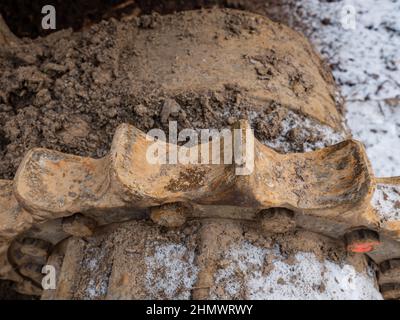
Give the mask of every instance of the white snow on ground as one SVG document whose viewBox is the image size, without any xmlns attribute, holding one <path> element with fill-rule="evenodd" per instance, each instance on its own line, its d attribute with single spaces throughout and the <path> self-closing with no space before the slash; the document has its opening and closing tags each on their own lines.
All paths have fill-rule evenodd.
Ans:
<svg viewBox="0 0 400 320">
<path fill-rule="evenodd" d="M 372 199 L 372 203 L 377 212 L 380 216 L 382 222 L 387 221 L 400 221 L 400 186 L 396 185 L 380 185 L 378 184 Z"/>
<path fill-rule="evenodd" d="M 289 1 L 287 6 L 288 16 L 298 15 L 293 20 L 301 20 L 310 29 L 306 34 L 332 67 L 335 78 L 345 99 L 347 112 L 346 118 L 355 138 L 361 140 L 366 146 L 372 165 L 377 176 L 389 176 L 400 175 L 400 0 L 343 0 L 333 1 L 311 0 Z M 351 29 L 351 16 L 346 13 L 346 6 L 352 6 L 355 10 L 355 29 Z M 343 17 L 350 17 L 350 23 L 342 25 Z"/>
<path fill-rule="evenodd" d="M 259 139 L 263 144 L 282 152 L 288 153 L 298 151 L 293 149 L 293 142 L 288 137 L 289 132 L 294 129 L 298 129 L 300 135 L 304 137 L 301 149 L 302 152 L 307 152 L 323 148 L 327 146 L 333 145 L 343 141 L 346 137 L 343 133 L 337 132 L 330 127 L 322 124 L 308 117 L 302 117 L 288 109 L 286 117 L 281 121 L 282 131 L 275 139 Z M 307 133 L 312 130 L 318 134 L 319 139 L 316 141 L 309 142 L 307 138 Z M 255 120 L 259 119 L 261 116 L 257 111 L 250 114 L 249 120 L 254 128 Z M 268 118 L 272 115 L 264 115 L 266 121 L 273 121 Z"/>
<path fill-rule="evenodd" d="M 367 149 L 367 152 L 376 175 L 381 177 L 398 176 L 400 175 L 400 105 L 393 107 L 382 102 L 376 102 L 370 101 L 368 102 L 356 102 L 348 103 L 347 108 L 348 111 L 346 116 L 348 125 L 351 129 L 353 136 L 357 139 L 363 142 Z"/>
<path fill-rule="evenodd" d="M 146 256 L 145 260 L 147 268 L 146 279 L 146 288 L 150 295 L 149 299 L 163 297 L 166 299 L 190 299 L 191 290 L 194 285 L 197 278 L 198 269 L 194 263 L 194 251 L 190 251 L 185 246 L 178 244 L 156 244 L 155 251 L 153 255 Z"/>
<path fill-rule="evenodd" d="M 224 258 L 230 262 L 216 273 L 216 286 L 222 286 L 229 295 L 228 297 L 214 295 L 212 298 L 231 298 L 238 294 L 240 290 L 245 290 L 247 299 L 300 299 L 305 300 L 318 299 L 322 300 L 341 299 L 364 299 L 368 300 L 377 299 L 383 299 L 380 293 L 374 286 L 374 277 L 370 269 L 363 273 L 359 273 L 349 264 L 342 265 L 328 261 L 320 262 L 313 253 L 299 252 L 295 255 L 295 262 L 288 263 L 276 247 L 272 250 L 258 247 L 244 241 L 241 245 L 233 246 L 227 250 Z M 264 273 L 265 262 L 271 254 L 272 258 L 273 269 Z"/>
<path fill-rule="evenodd" d="M 91 275 L 90 279 L 86 286 L 85 291 L 85 299 L 101 299 L 106 295 L 108 286 L 110 271 L 111 273 L 111 266 L 107 266 L 105 262 L 107 255 L 105 251 L 98 247 L 96 248 L 89 248 L 87 253 L 82 263 L 85 267 L 86 266 Z"/>
</svg>

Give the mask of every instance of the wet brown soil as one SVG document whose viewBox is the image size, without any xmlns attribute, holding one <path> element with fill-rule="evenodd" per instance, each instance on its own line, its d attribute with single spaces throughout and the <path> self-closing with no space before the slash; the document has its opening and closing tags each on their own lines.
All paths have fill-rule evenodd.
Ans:
<svg viewBox="0 0 400 320">
<path fill-rule="evenodd" d="M 178 16 L 160 16 L 156 14 L 131 18 L 121 21 L 113 19 L 92 26 L 76 34 L 69 30 L 64 30 L 33 41 L 26 38 L 21 46 L 0 48 L 0 154 L 0 178 L 12 179 L 22 158 L 30 148 L 43 147 L 73 154 L 98 158 L 104 156 L 108 152 L 115 129 L 120 123 L 129 123 L 146 132 L 153 128 L 161 128 L 168 131 L 168 121 L 177 121 L 179 131 L 183 128 L 227 128 L 240 118 L 253 118 L 256 137 L 264 141 L 271 141 L 281 137 L 290 144 L 290 148 L 275 146 L 278 151 L 305 151 L 305 143 L 314 144 L 320 140 L 321 133 L 316 127 L 298 128 L 284 132 L 284 122 L 301 121 L 302 114 L 293 120 L 289 111 L 274 100 L 264 102 L 261 116 L 254 113 L 256 105 L 248 98 L 253 94 L 235 84 L 235 79 L 225 83 L 222 90 L 196 90 L 197 78 L 201 76 L 193 68 L 182 77 L 182 66 L 196 64 L 193 60 L 199 58 L 199 53 L 191 53 L 197 48 L 193 34 L 197 28 L 196 24 L 205 24 L 204 17 L 192 12 L 193 18 L 182 19 Z M 279 78 L 279 74 L 288 75 L 287 84 L 292 101 L 307 104 L 311 94 L 315 96 L 321 82 L 320 78 L 311 79 L 306 59 L 297 63 L 298 58 L 289 58 L 272 50 L 262 56 L 248 57 L 249 63 L 243 67 L 243 72 L 252 73 L 244 80 L 251 85 L 255 83 L 251 78 L 254 74 L 257 82 L 262 86 L 273 78 Z M 220 25 L 211 24 L 209 28 L 203 26 L 204 32 L 212 36 L 206 49 L 211 52 L 227 45 L 235 46 L 257 34 L 259 21 L 252 16 L 248 17 L 239 11 L 222 13 L 212 10 L 207 13 L 207 21 L 223 19 Z M 184 61 L 174 63 L 163 57 L 165 46 L 154 42 L 154 38 L 165 43 L 178 41 L 189 49 Z M 174 80 L 173 73 L 180 73 L 175 78 L 194 79 L 185 89 L 166 92 L 163 88 L 176 86 L 176 83 L 165 83 L 166 78 Z M 330 97 L 334 94 L 333 80 L 316 57 L 310 56 L 319 70 L 327 84 Z M 229 63 L 217 59 L 216 73 L 233 68 Z M 298 40 L 295 34 L 281 31 L 286 43 Z M 262 72 L 270 65 L 277 70 L 269 75 Z M 307 53 L 311 47 L 300 40 L 299 46 L 304 46 Z M 279 25 L 270 25 L 274 29 L 280 29 Z M 172 29 L 171 34 L 162 31 Z M 164 32 L 161 38 L 158 32 Z"/>
<path fill-rule="evenodd" d="M 42 17 L 41 10 L 44 5 L 53 5 L 56 9 L 57 30 L 71 28 L 76 31 L 105 19 L 113 17 L 119 19 L 126 16 L 133 16 L 146 15 L 156 12 L 160 14 L 169 14 L 181 11 L 215 7 L 239 9 L 267 15 L 274 20 L 284 22 L 288 17 L 280 7 L 284 5 L 288 6 L 288 1 L 272 0 L 161 0 L 73 0 L 69 1 L 55 0 L 38 0 L 34 1 L 24 0 L 3 0 L 0 8 L 0 12 L 9 26 L 13 33 L 20 37 L 24 37 L 35 38 L 39 36 L 44 36 L 55 31 L 53 30 L 45 30 L 40 27 Z"/>
</svg>

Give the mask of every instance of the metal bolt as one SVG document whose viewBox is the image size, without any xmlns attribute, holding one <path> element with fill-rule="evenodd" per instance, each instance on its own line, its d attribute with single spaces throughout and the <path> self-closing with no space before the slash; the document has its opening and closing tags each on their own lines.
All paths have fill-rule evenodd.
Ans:
<svg viewBox="0 0 400 320">
<path fill-rule="evenodd" d="M 69 217 L 63 218 L 62 223 L 62 227 L 65 232 L 73 236 L 82 237 L 87 237 L 92 236 L 97 226 L 97 222 L 94 220 L 79 213 Z"/>
<path fill-rule="evenodd" d="M 30 295 L 34 295 L 39 296 L 42 294 L 42 289 L 38 286 L 33 284 L 33 282 L 29 281 L 22 281 L 24 282 L 15 283 L 13 286 L 14 290 L 22 294 Z"/>
<path fill-rule="evenodd" d="M 166 204 L 158 207 L 152 207 L 150 215 L 151 220 L 159 225 L 172 228 L 175 227 L 180 227 L 185 224 L 186 220 L 186 216 L 188 213 L 189 208 L 181 203 L 174 203 L 170 204 Z"/>
<path fill-rule="evenodd" d="M 379 265 L 378 279 L 378 283 L 382 286 L 387 284 L 400 283 L 400 258 L 396 258 L 398 259 L 393 259 L 387 260 L 383 262 Z"/>
<path fill-rule="evenodd" d="M 399 272 L 398 274 L 400 279 L 400 258 L 398 258 L 396 259 L 386 260 L 379 265 L 380 272 L 383 274 L 385 274 L 389 273 L 394 270 L 398 270 Z"/>
<path fill-rule="evenodd" d="M 263 210 L 259 213 L 261 220 L 261 225 L 262 229 L 266 232 L 277 233 L 286 233 L 295 230 L 296 226 L 295 215 L 294 217 L 294 212 L 288 209 L 282 208 L 273 208 L 269 209 Z"/>
<path fill-rule="evenodd" d="M 345 238 L 346 246 L 347 251 L 355 253 L 367 253 L 375 250 L 380 243 L 380 238 L 378 233 L 372 230 L 368 229 L 355 229 L 345 234 Z"/>
<path fill-rule="evenodd" d="M 41 265 L 30 263 L 23 265 L 19 268 L 20 273 L 25 276 L 40 284 L 42 280 L 44 275 L 41 273 L 42 267 L 42 265 Z"/>
<path fill-rule="evenodd" d="M 399 300 L 400 298 L 400 283 L 387 283 L 389 284 L 384 284 L 380 286 L 380 290 L 385 300 Z"/>
<path fill-rule="evenodd" d="M 21 245 L 20 249 L 21 253 L 35 257 L 47 258 L 50 249 L 52 245 L 48 242 L 44 240 L 32 238 L 25 238 L 21 241 Z"/>
<path fill-rule="evenodd" d="M 20 266 L 25 264 L 32 263 L 44 265 L 46 263 L 47 259 L 45 256 L 37 256 L 27 255 L 22 253 L 19 248 L 11 251 L 11 254 L 15 263 Z"/>
</svg>

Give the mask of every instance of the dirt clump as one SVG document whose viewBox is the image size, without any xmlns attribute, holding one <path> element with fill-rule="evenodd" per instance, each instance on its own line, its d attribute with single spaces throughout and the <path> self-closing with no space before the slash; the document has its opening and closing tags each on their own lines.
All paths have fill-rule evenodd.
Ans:
<svg viewBox="0 0 400 320">
<path fill-rule="evenodd" d="M 293 0 L 279 1 L 275 0 L 266 2 L 263 0 L 210 0 L 138 0 L 134 1 L 128 0 L 72 0 L 67 2 L 59 0 L 38 0 L 33 2 L 24 0 L 4 0 L 0 9 L 0 14 L 2 14 L 13 33 L 20 37 L 24 37 L 35 38 L 39 36 L 44 36 L 56 31 L 54 30 L 41 28 L 41 20 L 44 16 L 41 12 L 43 6 L 48 5 L 55 6 L 56 12 L 57 30 L 71 28 L 77 31 L 99 22 L 103 19 L 115 18 L 119 19 L 126 17 L 149 15 L 156 13 L 165 15 L 183 11 L 216 7 L 238 9 L 261 14 L 271 17 L 276 21 L 284 22 L 289 19 L 286 13 L 287 8 L 290 8 Z M 152 21 L 147 16 L 143 21 Z"/>
<path fill-rule="evenodd" d="M 0 48 L 0 178 L 11 179 L 24 155 L 31 148 L 42 147 L 83 156 L 102 157 L 107 153 L 116 127 L 122 123 L 129 123 L 146 132 L 153 128 L 161 128 L 168 132 L 168 121 L 177 121 L 179 130 L 186 128 L 226 128 L 239 119 L 247 118 L 252 121 L 257 138 L 281 152 L 307 150 L 313 147 L 308 141 L 317 141 L 314 147 L 333 143 L 334 133 L 326 136 L 319 120 L 307 125 L 308 113 L 341 131 L 340 117 L 333 98 L 335 87 L 332 79 L 326 82 L 320 79 L 324 67 L 306 41 L 299 36 L 260 16 L 234 11 L 211 10 L 164 16 L 155 15 L 141 17 L 129 22 L 105 21 L 79 33 L 64 30 L 33 41 L 26 38 L 20 46 Z M 261 51 L 266 63 L 274 63 L 277 75 L 270 80 L 260 79 L 256 66 L 249 59 L 257 54 L 245 53 Z M 293 73 L 300 73 L 310 84 L 310 90 L 298 97 L 289 85 Z M 271 56 L 271 49 L 264 47 L 282 41 L 286 36 L 289 47 L 297 45 L 297 49 L 281 48 Z M 287 50 L 296 50 L 311 62 L 303 62 L 299 57 L 285 56 Z M 275 32 L 282 32 L 281 39 L 274 39 L 268 32 Z M 299 132 L 288 132 L 294 122 L 300 127 Z M 259 44 L 259 39 L 268 36 L 272 40 L 265 44 Z M 284 91 L 277 94 L 276 86 L 282 86 Z M 264 36 L 254 33 L 257 28 Z M 232 32 L 232 25 L 238 32 Z M 289 124 L 282 128 L 285 121 Z"/>
</svg>

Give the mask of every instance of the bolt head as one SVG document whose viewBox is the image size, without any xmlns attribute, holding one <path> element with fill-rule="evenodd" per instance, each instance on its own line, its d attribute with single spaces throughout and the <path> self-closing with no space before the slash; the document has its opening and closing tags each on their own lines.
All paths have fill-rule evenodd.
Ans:
<svg viewBox="0 0 400 320">
<path fill-rule="evenodd" d="M 380 286 L 380 290 L 385 300 L 400 300 L 400 283 L 389 283 Z"/>
<path fill-rule="evenodd" d="M 184 225 L 186 221 L 186 217 L 187 209 L 186 207 L 177 203 L 172 204 L 168 204 L 157 207 L 151 208 L 150 218 L 154 222 L 161 226 L 172 228 L 180 227 Z"/>
<path fill-rule="evenodd" d="M 52 245 L 48 242 L 44 240 L 40 239 L 30 238 L 25 238 L 23 239 L 22 239 L 20 243 L 21 243 L 20 250 L 22 254 L 34 257 L 43 258 L 47 258 L 47 257 Z"/>
<path fill-rule="evenodd" d="M 261 227 L 265 232 L 276 233 L 286 233 L 295 230 L 296 226 L 296 222 L 294 217 L 294 213 L 290 210 L 283 208 L 272 208 L 264 210 L 260 213 L 261 219 Z"/>
<path fill-rule="evenodd" d="M 92 236 L 97 226 L 96 221 L 79 213 L 69 217 L 63 218 L 62 225 L 63 230 L 67 233 L 73 236 L 80 237 L 88 237 Z"/>
</svg>

